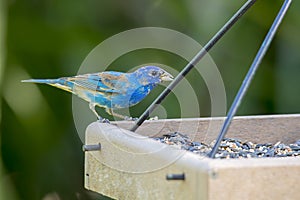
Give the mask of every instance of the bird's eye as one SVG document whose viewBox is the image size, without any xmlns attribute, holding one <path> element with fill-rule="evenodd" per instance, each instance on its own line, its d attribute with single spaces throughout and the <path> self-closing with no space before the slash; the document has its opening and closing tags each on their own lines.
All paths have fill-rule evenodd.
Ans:
<svg viewBox="0 0 300 200">
<path fill-rule="evenodd" d="M 157 76 L 158 72 L 156 71 L 152 71 L 151 74 L 153 76 Z"/>
</svg>

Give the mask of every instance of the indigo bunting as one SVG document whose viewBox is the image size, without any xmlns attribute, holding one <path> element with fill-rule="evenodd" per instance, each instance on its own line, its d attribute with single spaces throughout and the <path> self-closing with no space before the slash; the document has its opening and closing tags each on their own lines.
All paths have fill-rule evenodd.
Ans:
<svg viewBox="0 0 300 200">
<path fill-rule="evenodd" d="M 97 73 L 87 74 L 70 77 L 65 77 L 54 79 L 36 79 L 24 80 L 21 82 L 43 83 L 59 88 L 72 93 L 83 99 L 89 103 L 89 107 L 99 120 L 105 120 L 95 111 L 95 106 L 103 107 L 108 114 L 121 118 L 127 119 L 127 117 L 114 112 L 115 109 L 126 108 L 135 105 L 144 99 L 157 85 L 163 81 L 169 81 L 173 80 L 173 76 L 164 70 L 156 66 L 144 66 L 131 73 L 127 73 L 112 71 L 108 71 Z"/>
</svg>

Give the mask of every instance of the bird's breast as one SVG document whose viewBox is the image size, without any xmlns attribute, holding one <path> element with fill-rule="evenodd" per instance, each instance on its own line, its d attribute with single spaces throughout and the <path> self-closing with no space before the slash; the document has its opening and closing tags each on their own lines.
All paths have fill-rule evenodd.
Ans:
<svg viewBox="0 0 300 200">
<path fill-rule="evenodd" d="M 155 86 L 155 85 L 150 84 L 152 85 L 148 85 L 139 87 L 133 91 L 132 92 L 131 96 L 130 97 L 130 105 L 134 105 L 138 103 L 144 99 L 151 91 Z"/>
</svg>

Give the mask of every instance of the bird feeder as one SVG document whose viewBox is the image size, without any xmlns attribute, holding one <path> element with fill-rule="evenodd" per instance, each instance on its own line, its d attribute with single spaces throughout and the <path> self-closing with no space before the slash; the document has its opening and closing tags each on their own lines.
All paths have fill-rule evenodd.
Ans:
<svg viewBox="0 0 300 200">
<path fill-rule="evenodd" d="M 300 157 L 253 158 L 231 159 L 214 159 L 202 156 L 164 144 L 149 138 L 149 134 L 153 134 L 157 137 L 169 132 L 177 131 L 180 125 L 180 131 L 195 139 L 193 141 L 212 141 L 216 138 L 206 135 L 211 123 L 222 124 L 225 118 L 198 118 L 196 119 L 184 119 L 147 121 L 136 133 L 126 130 L 133 125 L 133 122 L 119 122 L 115 124 L 107 124 L 95 122 L 89 125 L 86 131 L 86 142 L 85 147 L 99 147 L 85 152 L 85 188 L 116 199 L 241 199 L 246 198 L 261 199 L 298 199 L 300 195 L 300 189 L 298 185 L 300 173 Z M 279 141 L 286 144 L 292 143 L 300 139 L 300 115 L 276 115 L 272 116 L 255 116 L 235 117 L 228 131 L 227 137 L 238 138 L 242 140 L 263 143 L 275 143 Z M 198 127 L 196 134 L 194 127 Z M 215 125 L 216 129 L 221 128 Z M 209 130 L 213 132 L 217 130 Z"/>
<path fill-rule="evenodd" d="M 255 2 L 255 0 L 249 0 L 244 5 L 204 47 L 179 74 L 174 80 L 149 107 L 136 122 L 115 122 L 111 124 L 95 122 L 90 124 L 86 130 L 86 141 L 83 147 L 85 154 L 85 188 L 116 199 L 241 199 L 245 198 L 262 199 L 300 199 L 300 188 L 297 183 L 300 175 L 300 160 L 298 156 L 300 152 L 300 114 L 290 115 L 253 116 L 234 117 L 238 107 L 258 67 L 270 44 L 278 27 L 284 16 L 292 0 L 286 0 L 274 21 L 252 64 L 230 109 L 226 118 L 169 119 L 144 122 L 156 107 L 211 48 Z M 289 144 L 298 141 L 294 147 L 294 153 L 285 157 L 280 154 L 276 157 L 264 158 L 217 159 L 216 154 L 226 133 L 228 138 L 237 138 L 241 140 L 267 144 L 280 143 Z M 163 137 L 166 133 L 182 132 L 194 141 L 211 143 L 215 141 L 208 156 L 199 155 L 155 140 L 151 137 Z M 215 133 L 219 133 L 217 139 Z"/>
</svg>

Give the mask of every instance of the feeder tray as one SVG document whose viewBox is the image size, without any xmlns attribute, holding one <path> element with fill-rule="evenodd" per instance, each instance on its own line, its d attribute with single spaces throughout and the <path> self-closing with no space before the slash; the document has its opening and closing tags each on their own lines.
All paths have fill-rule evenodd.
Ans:
<svg viewBox="0 0 300 200">
<path fill-rule="evenodd" d="M 263 199 L 298 199 L 300 195 L 299 179 L 300 173 L 300 157 L 270 158 L 226 159 L 213 159 L 205 157 L 158 142 L 148 136 L 158 136 L 179 130 L 191 137 L 195 141 L 205 141 L 210 142 L 214 140 L 215 136 L 206 133 L 218 132 L 225 118 L 198 118 L 196 119 L 181 119 L 146 121 L 136 133 L 124 129 L 132 126 L 133 122 L 118 122 L 114 125 L 95 122 L 89 125 L 86 131 L 86 147 L 94 147 L 85 153 L 85 188 L 116 199 L 240 199 L 244 198 Z M 235 117 L 227 133 L 227 137 L 261 143 L 275 143 L 279 141 L 286 144 L 292 143 L 300 139 L 300 115 L 275 115 L 271 116 L 255 116 Z"/>
</svg>

